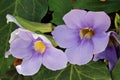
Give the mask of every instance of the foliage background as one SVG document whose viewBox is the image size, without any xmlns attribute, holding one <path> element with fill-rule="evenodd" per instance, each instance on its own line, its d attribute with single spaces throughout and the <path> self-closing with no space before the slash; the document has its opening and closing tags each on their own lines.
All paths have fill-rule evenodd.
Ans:
<svg viewBox="0 0 120 80">
<path fill-rule="evenodd" d="M 109 71 L 106 65 L 101 61 L 95 62 L 91 62 L 85 65 L 81 66 L 74 65 L 68 64 L 68 67 L 60 71 L 56 71 L 54 72 L 49 70 L 44 67 L 42 67 L 38 73 L 36 75 L 32 76 L 25 76 L 27 77 L 18 74 L 13 66 L 13 63 L 14 59 L 11 55 L 8 59 L 5 59 L 4 55 L 5 53 L 9 48 L 9 44 L 8 42 L 10 37 L 10 33 L 18 27 L 16 25 L 11 23 L 9 24 L 6 23 L 6 14 L 11 14 L 15 16 L 19 16 L 25 19 L 36 22 L 47 23 L 52 23 L 55 25 L 63 24 L 63 20 L 62 19 L 63 15 L 69 11 L 74 8 L 78 8 L 87 10 L 98 11 L 105 11 L 111 18 L 112 23 L 111 28 L 111 29 L 115 29 L 114 21 L 115 13 L 120 13 L 120 0 L 105 0 L 107 1 L 101 0 L 0 0 L 0 80 L 119 80 L 120 78 L 119 73 L 120 75 L 120 68 L 119 70 L 120 64 L 120 59 L 112 72 L 109 72 Z M 50 33 L 46 33 L 49 35 L 50 35 Z"/>
</svg>

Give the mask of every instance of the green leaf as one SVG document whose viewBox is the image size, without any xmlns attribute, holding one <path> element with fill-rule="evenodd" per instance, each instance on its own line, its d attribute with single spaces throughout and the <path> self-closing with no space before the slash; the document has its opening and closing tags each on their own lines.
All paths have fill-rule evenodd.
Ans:
<svg viewBox="0 0 120 80">
<path fill-rule="evenodd" d="M 43 17 L 44 17 L 47 12 L 48 8 L 47 0 L 28 0 L 30 1 L 26 0 L 0 0 L 0 76 L 4 74 L 9 69 L 11 64 L 12 64 L 13 59 L 11 56 L 9 59 L 5 59 L 4 56 L 5 52 L 10 48 L 8 47 L 9 45 L 8 43 L 11 32 L 16 28 L 17 28 L 16 25 L 12 24 L 7 25 L 6 20 L 6 14 L 9 14 L 7 13 L 14 15 L 22 17 L 26 19 L 40 22 Z"/>
<path fill-rule="evenodd" d="M 106 1 L 98 0 L 76 0 L 78 1 L 74 2 L 74 7 L 83 8 L 81 9 L 86 9 L 94 11 L 104 11 L 108 13 L 114 12 L 120 10 L 120 0 L 104 0 Z"/>
<path fill-rule="evenodd" d="M 88 64 L 82 66 L 72 65 L 69 64 L 68 67 L 62 70 L 58 71 L 52 71 L 47 69 L 43 67 L 41 69 L 34 77 L 33 75 L 33 80 L 41 80 L 39 79 L 46 80 L 111 80 L 110 75 L 105 65 L 106 64 L 104 64 L 101 62 L 92 62 Z"/>
<path fill-rule="evenodd" d="M 119 10 L 120 10 L 120 5 L 119 7 L 120 3 L 120 0 L 107 0 L 104 2 L 103 2 L 99 0 L 48 0 L 50 9 L 50 11 L 53 11 L 53 15 L 52 15 L 53 17 L 52 22 L 58 25 L 61 24 L 63 24 L 63 20 L 62 19 L 64 15 L 72 9 L 74 8 L 85 9 L 93 11 L 104 11 L 108 13 L 115 12 Z"/>
<path fill-rule="evenodd" d="M 2 76 L 0 79 L 3 80 L 32 80 L 32 77 L 30 76 L 23 76 L 17 73 L 14 67 L 15 66 L 11 66 L 10 70 L 8 71 L 3 75 Z"/>
<path fill-rule="evenodd" d="M 18 22 L 25 28 L 31 31 L 35 32 L 36 31 L 40 31 L 42 33 L 51 32 L 52 30 L 53 25 L 50 23 L 42 23 L 34 22 L 24 19 L 20 17 L 17 16 L 15 17 Z"/>
<path fill-rule="evenodd" d="M 119 60 L 114 68 L 112 72 L 112 76 L 113 80 L 119 80 L 120 78 L 120 58 Z"/>
<path fill-rule="evenodd" d="M 116 13 L 115 20 L 114 21 L 115 27 L 117 32 L 120 32 L 120 18 L 119 14 Z"/>
<path fill-rule="evenodd" d="M 62 19 L 63 15 L 67 13 L 72 7 L 71 2 L 70 0 L 48 0 L 49 6 L 51 11 L 53 11 L 53 16 L 52 14 L 53 18 L 52 22 L 58 25 L 59 24 L 63 24 L 63 20 Z"/>
<path fill-rule="evenodd" d="M 15 13 L 14 14 L 18 16 L 22 17 L 28 20 L 37 21 L 41 22 L 39 21 L 44 17 L 47 12 L 48 8 L 48 4 L 47 0 L 28 0 L 30 1 L 26 0 L 14 0 L 16 1 L 13 0 L 15 4 Z"/>
</svg>

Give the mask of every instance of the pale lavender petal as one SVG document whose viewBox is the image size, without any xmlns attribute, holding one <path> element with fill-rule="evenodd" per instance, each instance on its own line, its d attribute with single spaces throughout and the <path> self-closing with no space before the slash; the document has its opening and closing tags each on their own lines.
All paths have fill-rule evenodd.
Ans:
<svg viewBox="0 0 120 80">
<path fill-rule="evenodd" d="M 15 18 L 16 17 L 11 16 L 13 15 L 8 14 L 6 15 L 7 21 L 7 23 L 12 22 L 13 22 L 20 27 L 23 28 L 17 21 Z"/>
<path fill-rule="evenodd" d="M 95 12 L 89 11 L 86 16 L 86 22 L 88 23 L 89 27 L 91 27 L 95 30 L 96 30 L 97 33 L 98 31 L 101 32 L 107 31 L 110 26 L 111 22 L 109 16 L 104 12 Z"/>
<path fill-rule="evenodd" d="M 54 31 L 52 33 L 54 39 L 58 44 L 60 47 L 67 48 L 74 46 L 79 45 L 81 40 L 80 39 L 79 34 L 79 30 L 75 30 L 67 28 L 65 25 L 61 25 L 57 27 L 56 27 Z"/>
<path fill-rule="evenodd" d="M 9 55 L 11 55 L 11 52 L 9 51 L 8 50 L 5 54 L 5 58 L 8 58 Z"/>
<path fill-rule="evenodd" d="M 16 66 L 17 71 L 18 73 L 23 75 L 26 76 L 30 76 L 36 74 L 39 70 L 41 66 L 42 62 L 42 58 L 39 54 L 35 54 L 37 55 L 33 55 L 30 59 L 24 60 L 23 58 L 23 61 L 21 65 Z"/>
<path fill-rule="evenodd" d="M 18 33 L 20 29 L 19 27 L 18 29 L 14 30 L 11 34 L 11 36 L 9 42 L 10 43 L 16 39 L 17 37 L 18 39 Z"/>
<path fill-rule="evenodd" d="M 93 55 L 93 46 L 91 41 L 86 39 L 84 39 L 79 46 L 74 47 L 66 49 L 65 53 L 67 54 L 68 60 L 71 64 L 75 64 L 82 65 L 87 63 L 92 59 Z"/>
<path fill-rule="evenodd" d="M 19 37 L 24 40 L 28 41 L 32 41 L 33 37 L 32 35 L 33 33 L 29 31 L 25 31 L 21 30 L 18 34 Z"/>
<path fill-rule="evenodd" d="M 29 46 L 31 42 L 25 41 L 19 38 L 16 39 L 11 43 L 10 47 L 10 51 L 13 56 L 17 58 L 21 58 L 20 59 L 25 57 L 29 57 L 32 56 L 32 52 Z M 31 47 L 32 47 L 32 46 L 31 45 Z"/>
<path fill-rule="evenodd" d="M 29 31 L 22 28 L 19 28 L 15 30 L 11 33 L 11 36 L 9 42 L 10 43 L 16 39 L 17 38 L 23 38 L 21 39 L 31 41 L 32 37 L 32 32 Z"/>
<path fill-rule="evenodd" d="M 92 38 L 94 49 L 93 50 L 94 54 L 97 54 L 103 51 L 104 51 L 108 44 L 109 40 L 109 35 L 105 33 L 95 33 L 95 34 Z"/>
<path fill-rule="evenodd" d="M 13 56 L 17 58 L 23 59 L 24 58 L 28 58 L 32 56 L 32 51 L 28 50 L 30 49 L 22 48 L 24 49 L 20 48 L 22 49 L 17 48 L 19 49 L 10 49 L 10 51 L 12 55 Z"/>
<path fill-rule="evenodd" d="M 43 41 L 44 42 L 48 44 L 52 45 L 52 44 L 48 38 L 43 35 L 34 33 L 31 35 L 35 38 L 33 39 L 41 38 Z"/>
<path fill-rule="evenodd" d="M 63 18 L 64 21 L 66 25 L 70 28 L 77 29 L 84 28 L 87 26 L 83 23 L 86 23 L 84 21 L 85 15 L 88 13 L 84 10 L 83 10 L 76 9 L 72 10 L 66 14 Z"/>
<path fill-rule="evenodd" d="M 26 41 L 20 38 L 15 39 L 12 43 L 11 42 L 10 48 L 27 48 L 31 43 L 31 41 Z"/>
<path fill-rule="evenodd" d="M 54 71 L 57 70 L 59 70 L 65 68 L 67 65 L 67 58 L 64 52 L 62 52 L 62 51 L 51 46 L 50 47 L 46 49 L 46 51 L 43 56 L 43 65 L 47 68 Z"/>
</svg>

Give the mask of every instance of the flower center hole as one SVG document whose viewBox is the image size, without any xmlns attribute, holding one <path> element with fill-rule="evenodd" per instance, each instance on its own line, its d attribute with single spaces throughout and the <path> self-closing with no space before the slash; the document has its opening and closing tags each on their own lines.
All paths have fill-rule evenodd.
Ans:
<svg viewBox="0 0 120 80">
<path fill-rule="evenodd" d="M 93 38 L 92 37 L 95 33 L 91 28 L 88 28 L 80 30 L 80 38 L 83 39 L 85 37 L 89 39 Z"/>
</svg>

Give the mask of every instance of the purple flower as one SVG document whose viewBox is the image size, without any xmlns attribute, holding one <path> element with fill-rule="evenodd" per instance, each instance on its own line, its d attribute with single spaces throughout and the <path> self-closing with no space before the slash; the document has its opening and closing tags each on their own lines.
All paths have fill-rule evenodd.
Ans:
<svg viewBox="0 0 120 80">
<path fill-rule="evenodd" d="M 110 26 L 110 19 L 108 15 L 104 12 L 95 12 L 89 11 L 89 12 L 82 10 L 74 9 L 67 13 L 63 18 L 65 25 L 60 25 L 56 27 L 52 34 L 55 40 L 58 44 L 61 47 L 66 48 L 65 54 L 66 52 L 68 59 L 70 63 L 75 64 L 82 65 L 87 63 L 92 59 L 93 55 L 93 54 L 97 54 L 105 50 L 105 49 L 107 45 L 109 40 L 109 36 L 106 32 Z"/>
<path fill-rule="evenodd" d="M 41 66 L 42 63 L 46 68 L 47 68 L 54 71 L 57 70 L 59 70 L 65 68 L 67 64 L 67 58 L 63 51 L 60 50 L 53 47 L 51 43 L 45 36 L 38 34 L 35 33 L 21 28 L 19 28 L 17 29 L 11 33 L 11 37 L 9 41 L 10 45 L 10 49 L 9 50 L 5 55 L 5 57 L 8 57 L 10 55 L 15 56 L 13 57 L 17 58 L 14 63 L 14 64 L 16 67 L 18 73 L 24 75 L 33 75 L 38 72 Z M 8 21 L 9 23 L 9 19 L 8 17 Z M 14 22 L 14 21 L 15 20 L 11 21 Z M 10 17 L 12 16 L 7 16 Z"/>
<path fill-rule="evenodd" d="M 106 50 L 98 54 L 95 54 L 93 60 L 96 61 L 100 59 L 104 59 L 108 61 L 108 64 L 110 71 L 113 69 L 119 57 L 118 53 L 117 53 L 116 49 L 120 44 L 120 43 L 118 39 L 117 34 L 114 32 L 109 32 L 107 33 L 111 36 L 109 38 L 109 42 L 106 49 L 104 49 Z"/>
</svg>

